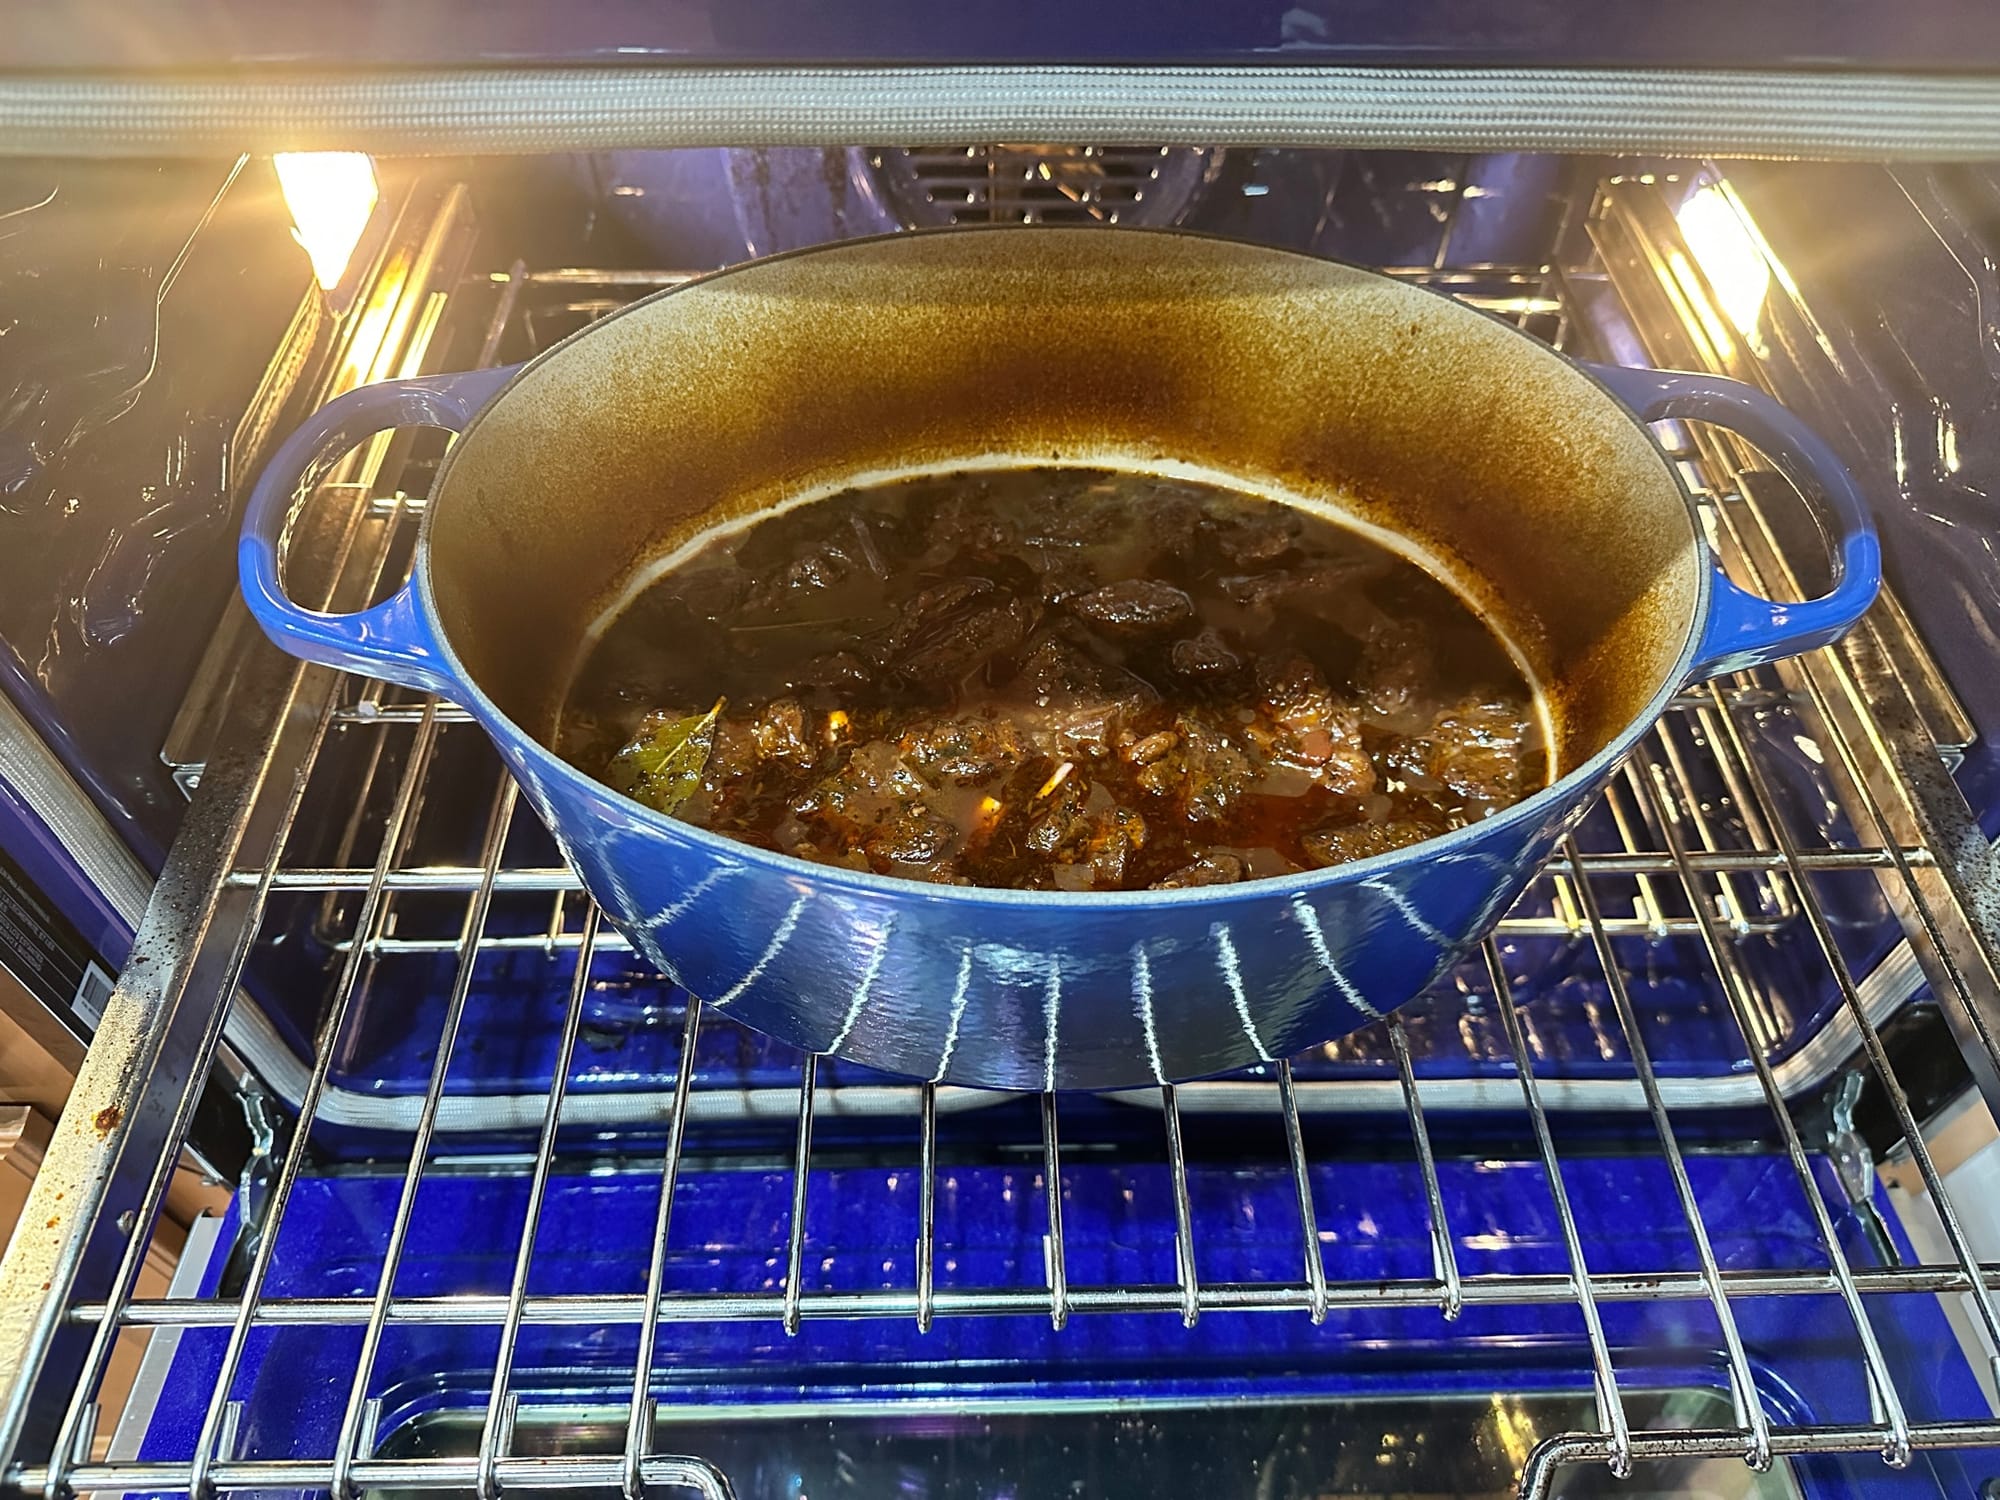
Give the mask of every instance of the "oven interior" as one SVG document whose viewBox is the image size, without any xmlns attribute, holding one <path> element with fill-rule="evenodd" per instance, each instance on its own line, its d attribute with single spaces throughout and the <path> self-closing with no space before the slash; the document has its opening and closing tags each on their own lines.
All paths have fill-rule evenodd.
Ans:
<svg viewBox="0 0 2000 1500">
<path fill-rule="evenodd" d="M 122 981 L 165 1007 L 142 1111 L 96 1119 L 124 1143 L 6 1474 L 27 1491 L 497 1493 L 502 1489 L 749 1496 L 1143 1494 L 1203 1488 L 1217 1495 L 1970 1494 L 2000 1482 L 1991 1355 L 2000 1327 L 1969 1204 L 1953 1207 L 1947 1123 L 1984 1119 L 1993 959 L 1980 853 L 1996 819 L 1989 557 L 1966 536 L 1999 456 L 1986 412 L 2000 187 L 1977 171 L 1433 153 L 1012 147 L 656 152 L 380 166 L 338 258 L 266 163 L 61 165 L 65 240 L 131 223 L 144 193 L 172 205 L 78 292 L 155 319 L 124 355 L 162 372 L 127 403 L 116 360 L 69 422 L 113 432 L 99 464 L 140 466 L 132 431 L 180 431 L 168 478 L 236 496 L 297 416 L 362 380 L 523 360 L 624 303 L 718 265 L 831 237 L 958 221 L 1181 225 L 1329 254 L 1444 290 L 1578 356 L 1724 372 L 1763 383 L 1841 442 L 1880 504 L 1893 593 L 1848 645 L 1685 691 L 1490 943 L 1402 1014 L 1270 1069 L 1115 1097 L 1005 1095 L 898 1080 L 770 1043 L 677 993 L 600 921 L 474 724 L 448 703 L 281 659 L 230 595 L 228 517 L 138 507 L 94 565 L 100 586 L 53 623 L 16 601 L 5 636 L 42 642 L 44 696 L 84 700 L 157 886 Z M 355 608 L 400 578 L 443 437 L 399 432 L 357 448 L 301 512 L 289 563 L 300 597 Z M 1733 574 L 1775 597 L 1818 592 L 1825 554 L 1797 498 L 1739 438 L 1677 422 L 1660 427 Z M 211 1061 L 239 1106 L 227 1210 L 196 1223 L 165 1298 L 133 1292 L 177 1152 L 206 1110 Z M 163 587 L 178 593 L 176 645 L 119 656 L 104 640 L 155 639 Z M 121 1408 L 97 1384 L 118 1349 L 138 1349 L 140 1376 Z"/>
</svg>

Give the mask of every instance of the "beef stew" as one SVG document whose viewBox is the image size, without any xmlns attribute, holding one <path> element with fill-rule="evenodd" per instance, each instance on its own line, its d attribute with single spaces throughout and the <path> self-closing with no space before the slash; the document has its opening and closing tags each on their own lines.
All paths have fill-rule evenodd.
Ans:
<svg viewBox="0 0 2000 1500">
<path fill-rule="evenodd" d="M 558 752 L 607 784 L 698 826 L 813 861 L 929 881 L 1067 891 L 1190 887 L 1271 876 L 1385 853 L 1490 815 L 1549 783 L 1547 736 L 1535 694 L 1506 646 L 1455 592 L 1403 554 L 1324 513 L 1188 480 L 1082 468 L 1018 468 L 929 474 L 852 490 L 778 511 L 686 550 L 621 609 L 588 650 L 561 717 Z"/>
</svg>

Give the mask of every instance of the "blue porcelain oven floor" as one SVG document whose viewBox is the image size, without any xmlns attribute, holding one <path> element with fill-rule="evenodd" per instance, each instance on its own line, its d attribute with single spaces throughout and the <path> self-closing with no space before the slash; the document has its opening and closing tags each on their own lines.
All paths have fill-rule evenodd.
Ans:
<svg viewBox="0 0 2000 1500">
<path fill-rule="evenodd" d="M 1307 1174 L 1328 1310 L 1314 1323 L 1294 1175 L 1269 1165 L 1191 1166 L 1183 1186 L 1202 1240 L 1185 1274 L 1171 1233 L 1176 1177 L 1164 1164 L 1095 1165 L 1086 1155 L 1062 1169 L 1059 1209 L 1038 1166 L 939 1166 L 930 1210 L 935 1322 L 920 1330 L 915 1300 L 926 1203 L 921 1176 L 903 1167 L 835 1166 L 794 1174 L 685 1164 L 658 1262 L 659 1174 L 611 1168 L 528 1178 L 442 1171 L 423 1180 L 406 1219 L 390 1316 L 356 1384 L 376 1276 L 400 1220 L 401 1176 L 363 1173 L 301 1179 L 288 1206 L 264 1290 L 266 1327 L 252 1335 L 234 1384 L 233 1463 L 307 1469 L 333 1451 L 350 1406 L 364 1401 L 382 1457 L 397 1463 L 470 1457 L 490 1435 L 493 1373 L 504 1351 L 515 1454 L 618 1460 L 652 1265 L 664 1300 L 651 1376 L 654 1453 L 693 1452 L 719 1467 L 744 1497 L 1182 1494 L 1172 1475 L 1221 1496 L 1506 1494 L 1541 1439 L 1596 1427 L 1588 1325 L 1569 1292 L 1563 1221 L 1537 1162 L 1442 1160 L 1437 1171 L 1461 1308 L 1448 1311 L 1436 1280 L 1438 1250 L 1421 1173 L 1412 1162 L 1332 1162 Z M 1737 1422 L 1714 1306 L 1656 1288 L 1699 1278 L 1701 1259 L 1660 1162 L 1579 1158 L 1561 1166 L 1569 1213 L 1584 1239 L 1616 1398 L 1635 1433 L 1722 1432 Z M 1840 1297 L 1806 1289 L 1825 1262 L 1814 1212 L 1788 1162 L 1764 1154 L 1688 1161 L 1721 1276 L 1775 1290 L 1730 1299 L 1760 1406 L 1778 1428 L 1871 1423 L 1865 1364 Z M 1969 1494 L 1994 1463 L 1922 1452 L 1901 1472 L 1872 1456 L 1797 1458 L 1760 1478 L 1727 1449 L 1641 1462 L 1636 1492 L 1772 1496 Z M 1984 1402 L 1932 1296 L 1869 1295 L 1883 1362 L 1915 1423 L 1976 1414 Z M 196 1444 L 229 1329 L 182 1330 L 139 1462 L 185 1464 Z M 1914 1257 L 1879 1196 L 1841 1211 L 1835 1233 L 1865 1286 Z M 1566 1474 L 1557 1494 L 1629 1494 L 1604 1472 Z M 1189 1325 L 1177 1305 L 1189 1280 L 1222 1301 Z M 1287 1291 L 1290 1311 L 1232 1311 L 1227 1303 Z M 1057 1292 L 1049 1258 L 1049 1213 L 1059 1211 L 1064 1262 Z M 217 1254 L 194 1293 L 215 1298 L 227 1259 Z M 884 1293 L 901 1294 L 901 1316 L 854 1311 Z M 1815 1190 L 1839 1202 L 1831 1168 L 1819 1162 Z M 1052 1297 L 1068 1304 L 1068 1326 L 1052 1327 Z"/>
</svg>

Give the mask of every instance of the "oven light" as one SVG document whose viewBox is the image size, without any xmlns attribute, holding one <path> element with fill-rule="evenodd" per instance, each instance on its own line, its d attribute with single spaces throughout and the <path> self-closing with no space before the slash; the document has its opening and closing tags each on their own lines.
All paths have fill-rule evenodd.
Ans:
<svg viewBox="0 0 2000 1500">
<path fill-rule="evenodd" d="M 272 160 L 295 226 L 294 237 L 307 252 L 320 286 L 329 291 L 338 286 L 380 196 L 372 160 L 366 154 L 339 152 L 278 153 Z"/>
<path fill-rule="evenodd" d="M 1715 295 L 1721 313 L 1736 330 L 1747 337 L 1755 332 L 1772 279 L 1772 269 L 1759 240 L 1730 196 L 1716 185 L 1701 187 L 1682 204 L 1676 216 L 1683 239 Z"/>
</svg>

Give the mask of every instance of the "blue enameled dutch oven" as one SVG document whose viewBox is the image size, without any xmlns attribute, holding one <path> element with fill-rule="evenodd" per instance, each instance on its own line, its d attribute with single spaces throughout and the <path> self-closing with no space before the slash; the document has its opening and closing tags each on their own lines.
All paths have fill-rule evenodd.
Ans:
<svg viewBox="0 0 2000 1500">
<path fill-rule="evenodd" d="M 1685 683 L 1830 643 L 1866 610 L 1878 589 L 1879 556 L 1862 497 L 1826 445 L 1767 396 L 1721 378 L 1582 366 L 1452 300 L 1351 266 L 1184 234 L 1006 227 L 850 241 L 741 266 L 624 308 L 520 368 L 387 382 L 336 399 L 289 439 L 254 492 L 239 553 L 244 591 L 264 629 L 295 654 L 444 695 L 478 718 L 603 910 L 648 958 L 712 1007 L 793 1043 L 921 1078 L 1015 1088 L 1108 1088 L 1177 1080 L 1276 1059 L 1369 1022 L 1414 997 L 1513 903 L 1625 753 Z M 1552 719 L 1559 777 L 1544 791 L 1472 827 L 1341 867 L 1220 887 L 1135 893 L 1020 892 L 927 885 L 804 862 L 680 823 L 613 793 L 547 749 L 579 653 L 637 571 L 715 525 L 848 480 L 943 468 L 992 456 L 1141 469 L 1168 460 L 1256 490 L 1329 505 L 1399 534 L 1509 635 L 1539 679 Z M 357 442 L 401 424 L 462 433 L 437 476 L 408 585 L 374 608 L 344 616 L 302 610 L 281 589 L 282 541 L 303 489 Z M 1744 592 L 1720 573 L 1678 475 L 1643 423 L 1669 415 L 1728 423 L 1762 449 L 1835 527 L 1832 592 L 1807 603 L 1775 603 Z"/>
</svg>

